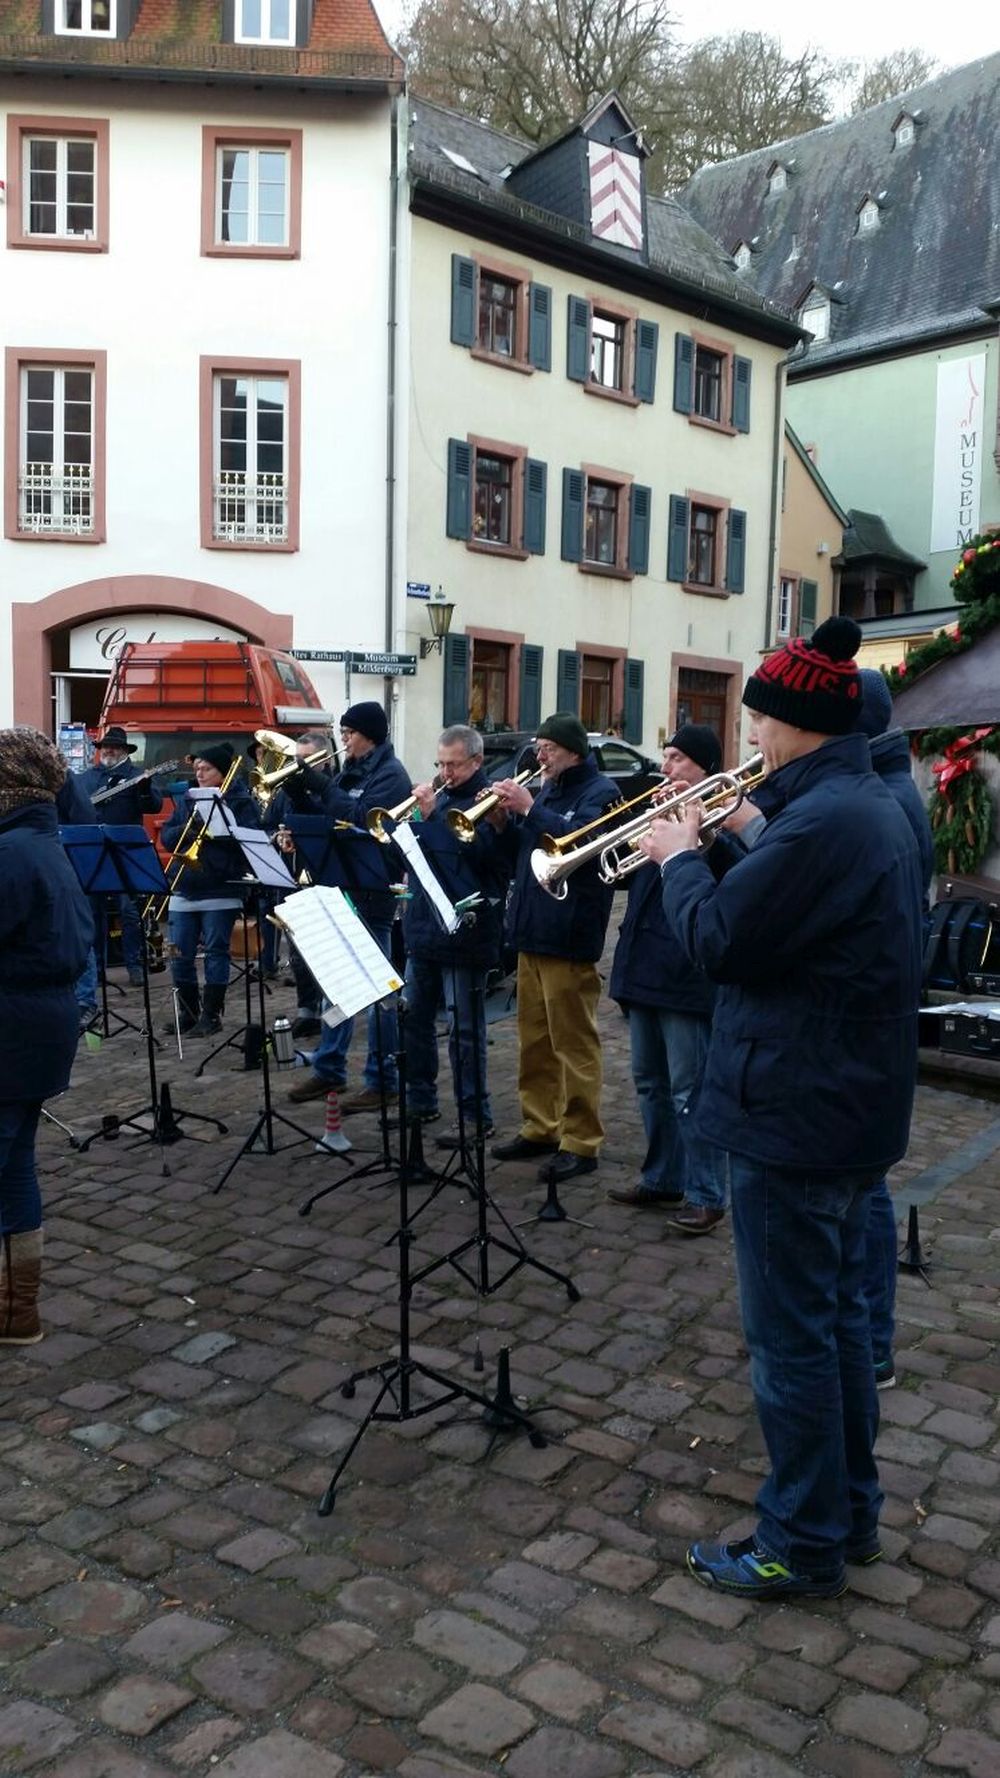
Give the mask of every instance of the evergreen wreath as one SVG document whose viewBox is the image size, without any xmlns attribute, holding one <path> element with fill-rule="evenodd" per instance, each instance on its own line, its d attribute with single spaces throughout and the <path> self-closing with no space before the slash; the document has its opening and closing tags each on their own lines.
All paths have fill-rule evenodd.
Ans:
<svg viewBox="0 0 1000 1778">
<path fill-rule="evenodd" d="M 1000 730 L 988 726 L 967 732 L 952 727 L 924 731 L 915 748 L 921 758 L 941 756 L 933 768 L 935 783 L 928 809 L 933 831 L 936 865 L 941 872 L 966 875 L 976 869 L 989 849 L 993 833 L 994 801 L 975 758 L 980 751 L 1000 756 Z M 886 672 L 887 684 L 894 695 L 940 661 L 966 652 L 1000 621 L 1000 536 L 977 534 L 963 552 L 950 580 L 956 603 L 964 607 L 960 622 L 953 631 L 944 631 L 910 653 L 904 662 Z"/>
</svg>

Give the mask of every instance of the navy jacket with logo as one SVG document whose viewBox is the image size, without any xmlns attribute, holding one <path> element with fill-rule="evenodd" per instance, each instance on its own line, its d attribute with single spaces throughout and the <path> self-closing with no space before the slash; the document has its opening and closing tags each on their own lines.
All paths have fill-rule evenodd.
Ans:
<svg viewBox="0 0 1000 1778">
<path fill-rule="evenodd" d="M 507 912 L 507 940 L 518 952 L 559 957 L 578 962 L 597 961 L 602 954 L 614 891 L 600 882 L 595 862 L 582 867 L 570 876 L 566 898 L 559 901 L 540 888 L 531 873 L 530 856 L 545 832 L 560 837 L 584 825 L 620 800 L 620 793 L 613 780 L 599 772 L 593 753 L 561 774 L 558 779 L 544 782 L 528 814 L 510 823 L 504 835 L 508 855 L 515 858 L 514 885 Z"/>
<path fill-rule="evenodd" d="M 666 918 L 689 958 L 721 985 L 696 1118 L 698 1135 L 738 1155 L 800 1172 L 884 1171 L 906 1151 L 916 1072 L 918 1003 L 920 990 L 922 877 L 918 851 L 907 819 L 870 767 L 867 739 L 854 734 L 834 738 L 770 776 L 754 795 L 768 823 L 753 849 L 717 883 L 704 857 L 691 851 L 667 861 L 662 872 Z"/>
<path fill-rule="evenodd" d="M 364 829 L 366 815 L 376 808 L 392 809 L 406 799 L 412 788 L 410 779 L 402 762 L 396 757 L 392 743 L 387 740 L 376 746 L 360 760 L 349 760 L 342 771 L 333 779 L 331 789 L 324 792 L 324 812 L 333 820 L 344 820 Z M 386 926 L 392 921 L 395 907 L 395 896 L 388 889 L 353 892 L 351 897 L 363 917 L 373 925 Z M 399 876 L 400 860 L 394 847 L 386 848 L 392 876 Z"/>
<path fill-rule="evenodd" d="M 903 730 L 895 729 L 869 740 L 872 768 L 890 791 L 908 819 L 915 838 L 920 856 L 925 898 L 928 894 L 935 867 L 933 840 L 928 814 L 912 775 L 909 744 Z"/>
<path fill-rule="evenodd" d="M 482 898 L 469 919 L 453 936 L 448 937 L 428 900 L 411 875 L 412 901 L 408 904 L 404 928 L 407 952 L 431 961 L 480 970 L 494 968 L 499 962 L 503 906 L 509 872 L 498 832 L 484 819 L 477 824 L 476 838 L 467 844 L 456 841 L 442 850 L 427 850 L 428 861 L 452 903 L 478 892 Z M 425 831 L 441 832 L 449 810 L 467 810 L 490 785 L 482 768 L 462 785 L 441 790 L 431 817 L 414 825 L 418 843 Z"/>
<path fill-rule="evenodd" d="M 629 880 L 627 904 L 616 946 L 608 995 L 625 1009 L 631 1004 L 710 1018 L 717 990 L 701 969 L 691 963 L 667 920 L 664 910 L 660 872 L 651 862 L 634 873 Z"/>
</svg>

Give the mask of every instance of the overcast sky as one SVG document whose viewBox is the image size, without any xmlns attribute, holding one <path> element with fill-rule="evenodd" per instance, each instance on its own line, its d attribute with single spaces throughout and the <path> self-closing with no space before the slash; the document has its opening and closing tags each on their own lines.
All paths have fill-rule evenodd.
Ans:
<svg viewBox="0 0 1000 1778">
<path fill-rule="evenodd" d="M 788 51 L 797 52 L 810 43 L 833 56 L 871 59 L 897 48 L 918 48 L 935 57 L 942 67 L 954 66 L 1000 50 L 1000 7 L 995 0 L 963 0 L 960 7 L 920 0 L 827 0 L 805 7 L 800 0 L 766 0 L 758 7 L 750 7 L 746 0 L 672 0 L 681 38 L 687 40 L 743 29 L 760 29 L 779 37 Z M 388 34 L 396 36 L 407 8 L 406 0 L 373 0 Z"/>
</svg>

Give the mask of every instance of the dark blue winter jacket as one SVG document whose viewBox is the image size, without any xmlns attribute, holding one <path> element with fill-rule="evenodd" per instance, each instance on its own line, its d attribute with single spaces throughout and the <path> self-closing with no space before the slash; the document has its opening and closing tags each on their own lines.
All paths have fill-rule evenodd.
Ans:
<svg viewBox="0 0 1000 1778">
<path fill-rule="evenodd" d="M 412 788 L 410 779 L 401 761 L 397 759 L 391 742 L 385 741 L 374 748 L 359 761 L 349 760 L 343 769 L 333 780 L 325 811 L 332 820 L 347 821 L 363 829 L 367 814 L 375 808 L 393 809 L 408 797 Z M 391 922 L 397 902 L 390 891 L 363 890 L 350 895 L 362 916 L 371 924 L 383 926 Z M 399 875 L 400 859 L 394 847 L 385 849 L 393 875 Z"/>
<path fill-rule="evenodd" d="M 467 844 L 447 838 L 441 847 L 427 845 L 426 858 L 453 904 L 477 892 L 482 898 L 466 922 L 449 938 L 426 897 L 411 875 L 410 886 L 414 897 L 407 905 L 404 928 L 407 953 L 422 959 L 480 970 L 495 968 L 499 961 L 504 899 L 510 874 L 499 835 L 486 819 L 477 824 L 476 838 Z M 452 810 L 467 810 L 491 785 L 481 769 L 461 785 L 440 791 L 432 816 L 414 825 L 418 843 L 426 835 L 437 836 L 446 830 L 446 814 Z"/>
<path fill-rule="evenodd" d="M 339 818 L 334 811 L 339 799 L 338 785 L 334 776 L 316 767 L 303 766 L 277 789 L 262 817 L 264 828 L 273 833 L 279 825 L 287 825 L 290 818 L 296 815 L 327 815 L 331 821 Z"/>
<path fill-rule="evenodd" d="M 541 787 L 528 814 L 512 822 L 504 833 L 504 851 L 514 862 L 514 886 L 507 912 L 507 941 L 518 952 L 559 957 L 579 962 L 597 961 L 602 954 L 613 897 L 613 889 L 600 883 L 595 862 L 582 867 L 570 876 L 567 895 L 561 902 L 540 888 L 532 875 L 530 857 L 545 832 L 560 837 L 582 826 L 620 800 L 620 793 L 613 780 L 599 772 L 593 753 Z"/>
<path fill-rule="evenodd" d="M 179 871 L 180 860 L 171 862 L 167 870 L 168 877 L 180 896 L 191 902 L 240 897 L 238 882 L 251 868 L 235 840 L 208 837 L 201 845 L 195 863 L 184 863 L 183 872 Z M 241 827 L 260 829 L 261 824 L 256 804 L 246 787 L 236 779 L 225 793 L 225 801 Z M 164 825 L 161 834 L 162 845 L 171 851 L 179 842 L 191 813 L 191 804 L 184 798 Z M 197 818 L 185 834 L 182 851 L 186 851 L 203 826 Z"/>
<path fill-rule="evenodd" d="M 902 809 L 912 829 L 920 856 L 925 902 L 927 898 L 935 867 L 933 840 L 928 814 L 912 775 L 909 743 L 903 730 L 895 729 L 869 740 L 872 767 Z"/>
<path fill-rule="evenodd" d="M 764 833 L 747 856 L 717 882 L 703 856 L 691 851 L 667 861 L 662 870 L 667 918 L 688 956 L 723 986 L 716 1002 L 709 1053 L 696 1116 L 696 1133 L 719 1146 L 755 1160 L 803 1172 L 871 1171 L 874 1178 L 906 1152 L 916 1070 L 917 1018 L 921 970 L 921 868 L 910 826 L 886 788 L 870 770 L 867 739 L 859 734 L 835 738 L 773 774 L 754 795 L 768 822 Z"/>
<path fill-rule="evenodd" d="M 614 955 L 608 995 L 625 1008 L 631 1005 L 651 1007 L 710 1018 L 717 991 L 701 969 L 691 964 L 665 915 L 659 869 L 653 864 L 646 864 L 630 877 L 627 904 Z"/>
<path fill-rule="evenodd" d="M 80 775 L 79 780 L 81 787 L 89 797 L 106 790 L 112 785 L 122 784 L 119 792 L 96 805 L 98 822 L 107 825 L 141 825 L 145 814 L 156 814 L 163 806 L 163 796 L 150 779 L 145 779 L 136 787 L 129 782 L 141 774 L 130 759 L 112 766 L 94 765 Z"/>
<path fill-rule="evenodd" d="M 85 965 L 94 935 L 89 903 L 59 841 L 57 810 L 52 802 L 29 804 L 0 818 L 0 1102 L 41 1101 L 67 1087 L 78 1040 L 79 1016 L 73 986 Z"/>
<path fill-rule="evenodd" d="M 66 826 L 77 825 L 97 825 L 99 821 L 98 811 L 94 809 L 89 796 L 81 786 L 81 775 L 68 771 L 66 777 L 56 796 L 55 805 L 58 825 Z"/>
</svg>

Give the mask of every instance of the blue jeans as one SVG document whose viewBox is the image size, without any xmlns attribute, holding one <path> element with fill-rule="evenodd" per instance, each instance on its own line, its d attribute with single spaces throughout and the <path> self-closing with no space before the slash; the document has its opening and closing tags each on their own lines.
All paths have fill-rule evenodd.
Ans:
<svg viewBox="0 0 1000 1778">
<path fill-rule="evenodd" d="M 725 1206 L 726 1154 L 692 1135 L 693 1111 L 706 1060 L 711 1020 L 702 1016 L 631 1003 L 628 1010 L 632 1073 L 647 1141 L 647 1151 L 641 1170 L 641 1189 L 661 1195 L 682 1191 L 689 1204 L 721 1209 Z"/>
<path fill-rule="evenodd" d="M 29 1232 L 41 1227 L 42 1207 L 35 1167 L 35 1140 L 42 1107 L 40 1101 L 0 1103 L 0 1230 L 4 1235 Z"/>
<path fill-rule="evenodd" d="M 759 1542 L 765 1550 L 796 1572 L 825 1579 L 840 1572 L 846 1540 L 861 1541 L 874 1536 L 883 1499 L 873 1452 L 879 1421 L 864 1284 L 865 1250 L 871 1192 L 877 1177 L 869 1172 L 825 1176 L 779 1169 L 732 1154 L 728 1155 L 732 1219 L 744 1332 L 750 1354 L 752 1388 L 772 1470 L 757 1495 Z"/>
<path fill-rule="evenodd" d="M 394 1093 L 398 1091 L 398 1076 L 395 1057 L 398 1041 L 397 1019 L 394 999 L 383 1007 L 377 1003 L 368 1009 L 368 1050 L 362 1079 L 366 1089 L 377 1093 L 380 1089 L 379 1045 L 381 1029 L 382 1077 L 386 1091 Z M 333 1089 L 343 1089 L 347 1082 L 347 1056 L 354 1029 L 354 1019 L 350 1018 L 333 1028 L 325 1024 L 312 1060 L 313 1071 Z M 390 956 L 391 922 L 383 926 L 370 925 L 369 929 L 376 943 L 386 956 Z"/>
<path fill-rule="evenodd" d="M 490 1127 L 493 1121 L 486 1080 L 486 1025 L 482 992 L 485 981 L 485 971 L 440 963 L 411 955 L 407 959 L 405 982 L 405 1046 L 407 1073 L 407 1107 L 411 1114 L 435 1112 L 438 1108 L 437 1082 L 438 1064 L 437 1014 L 443 998 L 448 1025 L 449 1053 L 456 1103 L 461 1105 L 464 1123 L 475 1125 L 478 1102 L 484 1126 Z"/>
<path fill-rule="evenodd" d="M 98 1000 L 98 987 L 99 981 L 95 949 L 91 946 L 84 969 L 74 985 L 74 992 L 78 1005 L 81 1009 L 96 1007 Z"/>
<path fill-rule="evenodd" d="M 230 948 L 232 933 L 239 912 L 236 908 L 170 912 L 168 921 L 169 941 L 172 949 L 171 974 L 174 985 L 178 987 L 197 984 L 196 956 L 199 942 L 203 945 L 205 986 L 224 987 L 228 984 L 230 973 Z"/>
<path fill-rule="evenodd" d="M 873 1360 L 877 1363 L 891 1359 L 894 1344 L 898 1243 L 895 1211 L 886 1178 L 881 1178 L 871 1191 L 864 1285 L 869 1311 Z"/>
</svg>

